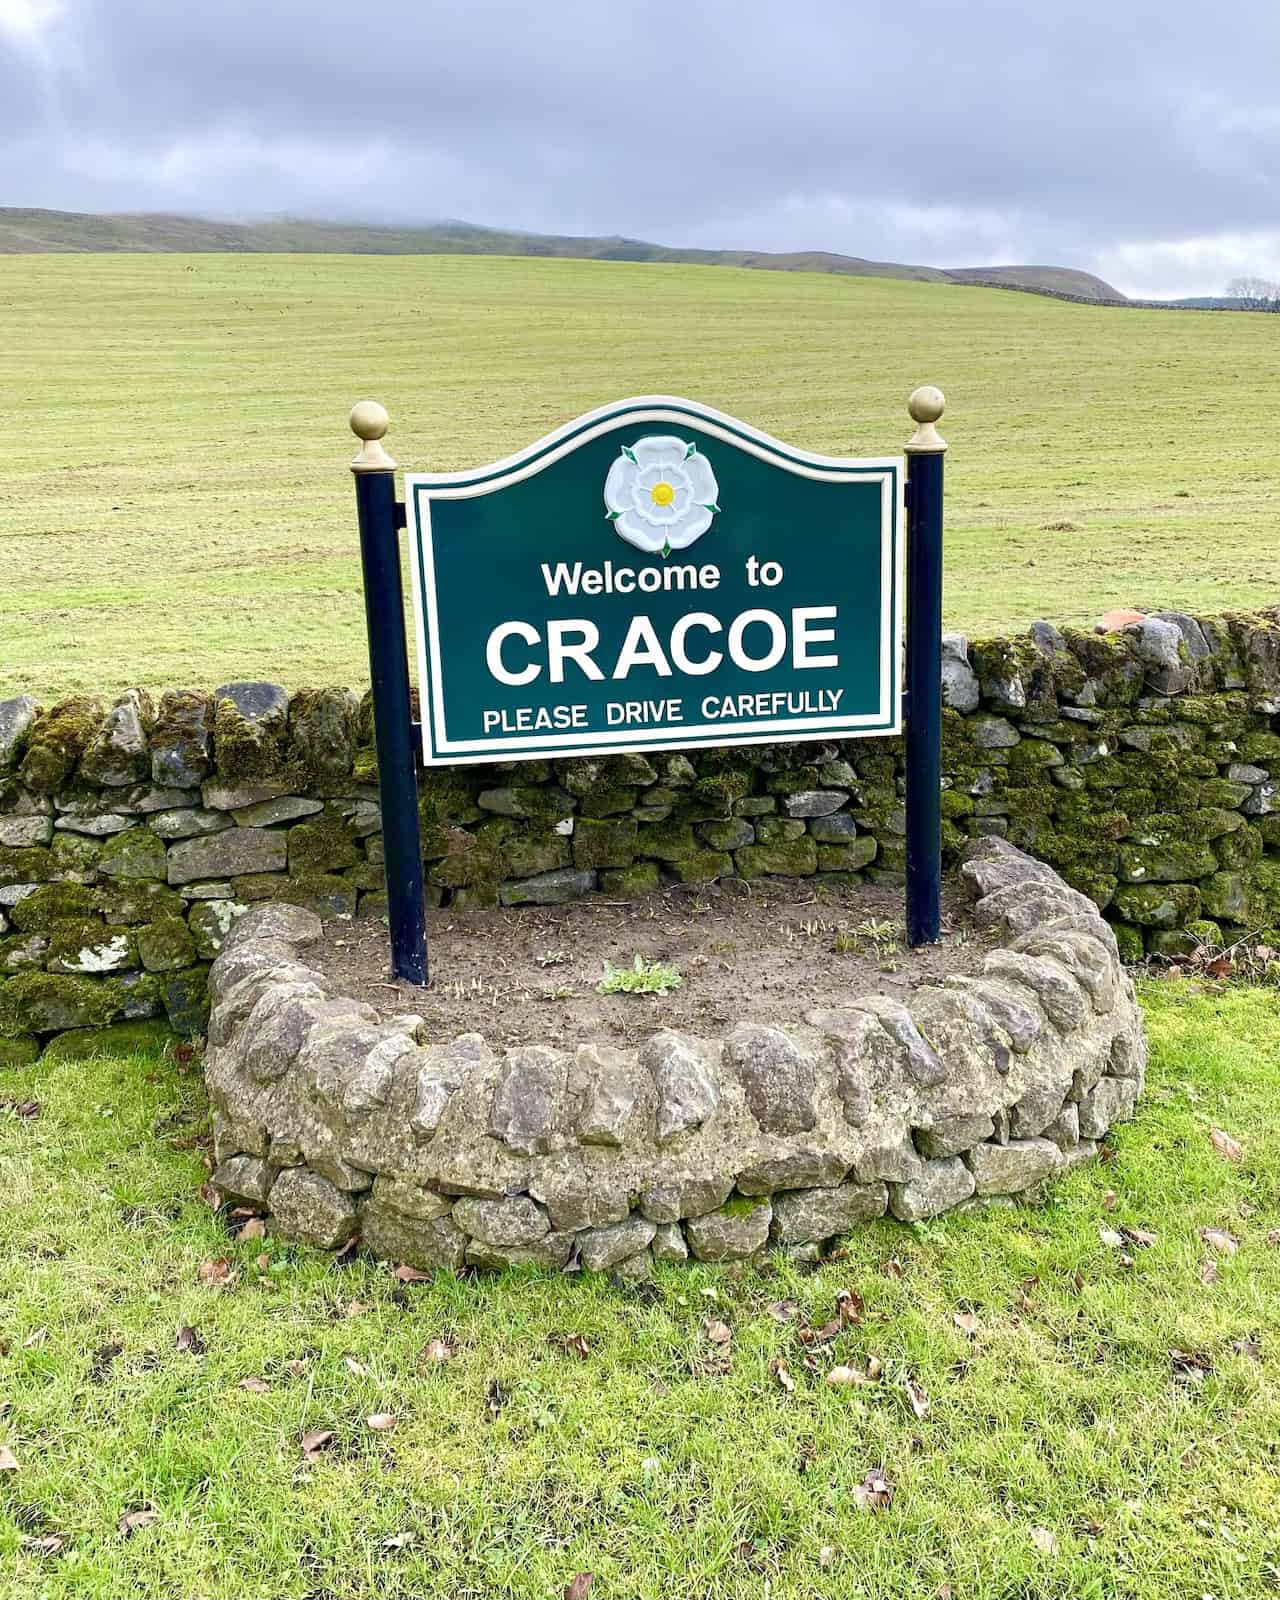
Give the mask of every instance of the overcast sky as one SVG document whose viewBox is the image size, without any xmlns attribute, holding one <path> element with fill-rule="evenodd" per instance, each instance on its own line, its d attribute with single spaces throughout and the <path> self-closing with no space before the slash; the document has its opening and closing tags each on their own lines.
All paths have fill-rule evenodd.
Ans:
<svg viewBox="0 0 1280 1600">
<path fill-rule="evenodd" d="M 828 250 L 937 265 L 1037 262 L 1085 267 L 1134 295 L 1217 293 L 1237 273 L 1280 274 L 1280 2 L 1272 0 L 1078 0 L 1056 7 L 1023 0 L 368 0 L 0 0 L 0 204 L 78 210 L 172 210 L 241 218 L 275 213 L 386 222 L 454 218 L 536 231 L 623 234 L 676 245 Z"/>
</svg>

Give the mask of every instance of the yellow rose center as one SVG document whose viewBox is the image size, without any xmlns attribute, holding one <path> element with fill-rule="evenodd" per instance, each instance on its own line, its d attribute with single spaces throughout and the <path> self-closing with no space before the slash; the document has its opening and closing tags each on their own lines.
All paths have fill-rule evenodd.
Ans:
<svg viewBox="0 0 1280 1600">
<path fill-rule="evenodd" d="M 668 506 L 673 502 L 675 494 L 674 487 L 669 482 L 660 481 L 653 485 L 650 492 L 652 500 L 658 506 Z"/>
</svg>

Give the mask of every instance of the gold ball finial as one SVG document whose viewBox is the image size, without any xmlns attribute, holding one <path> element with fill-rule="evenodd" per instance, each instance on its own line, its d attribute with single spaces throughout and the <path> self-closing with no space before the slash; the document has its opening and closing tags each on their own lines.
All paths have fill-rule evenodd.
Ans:
<svg viewBox="0 0 1280 1600">
<path fill-rule="evenodd" d="M 941 390 L 932 385 L 925 385 L 914 389 L 908 400 L 908 410 L 912 420 L 918 423 L 936 423 L 945 411 L 945 398 Z"/>
<path fill-rule="evenodd" d="M 935 424 L 943 415 L 945 408 L 945 397 L 940 389 L 932 385 L 923 385 L 915 389 L 908 398 L 907 407 L 912 420 L 917 424 L 914 434 L 905 447 L 909 453 L 939 453 L 947 449 L 946 441 L 938 434 Z"/>
<path fill-rule="evenodd" d="M 361 449 L 350 465 L 354 473 L 388 472 L 394 471 L 396 464 L 383 447 L 381 441 L 389 427 L 389 417 L 385 408 L 377 401 L 363 400 L 355 405 L 350 412 L 349 423 L 352 432 L 363 441 Z"/>
<path fill-rule="evenodd" d="M 359 438 L 366 441 L 378 440 L 384 437 L 389 427 L 389 416 L 384 406 L 374 400 L 362 400 L 352 408 L 349 419 L 350 430 Z"/>
</svg>

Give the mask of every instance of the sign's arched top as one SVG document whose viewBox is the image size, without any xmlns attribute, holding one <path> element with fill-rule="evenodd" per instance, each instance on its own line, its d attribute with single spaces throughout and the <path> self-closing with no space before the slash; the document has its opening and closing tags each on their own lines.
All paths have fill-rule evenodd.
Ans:
<svg viewBox="0 0 1280 1600">
<path fill-rule="evenodd" d="M 642 395 L 589 412 L 505 459 L 478 469 L 405 475 L 419 652 L 424 760 L 438 764 L 896 733 L 900 725 L 902 460 L 833 457 L 799 449 L 697 401 Z"/>
</svg>

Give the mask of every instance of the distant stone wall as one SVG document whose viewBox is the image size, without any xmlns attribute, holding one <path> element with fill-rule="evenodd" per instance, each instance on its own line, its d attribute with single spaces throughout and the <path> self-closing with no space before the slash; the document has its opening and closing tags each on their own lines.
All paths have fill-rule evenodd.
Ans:
<svg viewBox="0 0 1280 1600">
<path fill-rule="evenodd" d="M 1111 1124 L 1133 1115 L 1147 1059 L 1141 1017 L 1112 932 L 1089 899 L 1068 888 L 1051 869 L 995 838 L 971 841 L 962 870 L 978 926 L 996 933 L 996 948 L 973 940 L 973 969 L 899 1000 L 851 992 L 838 1009 L 813 1009 L 801 991 L 781 1003 L 776 1025 L 740 1024 L 718 1039 L 661 1030 L 632 1050 L 585 1038 L 570 1052 L 537 1043 L 494 1050 L 478 1032 L 433 1039 L 415 1015 L 380 1022 L 374 1008 L 337 992 L 305 960 L 322 927 L 315 915 L 287 905 L 255 908 L 232 931 L 210 974 L 213 1006 L 205 1068 L 214 1113 L 215 1187 L 229 1200 L 266 1213 L 271 1232 L 324 1248 L 340 1248 L 357 1233 L 377 1256 L 427 1269 L 532 1263 L 645 1276 L 656 1261 L 748 1259 L 771 1243 L 803 1252 L 886 1212 L 912 1223 L 969 1203 L 1002 1203 L 1091 1158 Z"/>
<path fill-rule="evenodd" d="M 31 1059 L 57 1034 L 61 1051 L 83 1048 L 105 1026 L 122 1042 L 205 1029 L 207 968 L 232 922 L 252 903 L 281 898 L 326 916 L 384 914 L 380 822 L 369 703 L 349 691 L 241 683 L 152 697 L 133 689 L 111 703 L 76 695 L 45 710 L 27 695 L 0 702 L 0 1062 Z M 1125 957 L 1186 949 L 1195 938 L 1280 925 L 1280 618 L 1271 613 L 1211 620 L 1161 612 L 1107 636 L 1038 623 L 1024 636 L 974 644 L 950 634 L 944 654 L 944 844 L 952 860 L 970 837 L 1001 836 L 1049 863 L 1108 914 Z M 431 901 L 466 909 L 558 901 L 597 889 L 615 898 L 680 883 L 745 882 L 766 875 L 846 882 L 861 876 L 898 884 L 904 864 L 901 745 L 880 739 L 436 770 L 421 779 L 423 842 Z"/>
</svg>

